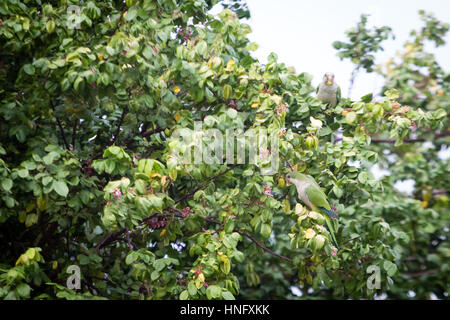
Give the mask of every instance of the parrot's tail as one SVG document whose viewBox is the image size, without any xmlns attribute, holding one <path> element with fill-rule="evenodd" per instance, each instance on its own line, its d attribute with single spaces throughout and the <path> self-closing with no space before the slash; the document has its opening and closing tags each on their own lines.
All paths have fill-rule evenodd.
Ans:
<svg viewBox="0 0 450 320">
<path fill-rule="evenodd" d="M 326 213 L 329 214 L 327 215 L 334 219 L 339 219 L 339 218 L 336 213 L 331 210 L 327 210 L 327 209 L 323 207 L 319 207 L 319 209 L 320 209 Z"/>
</svg>

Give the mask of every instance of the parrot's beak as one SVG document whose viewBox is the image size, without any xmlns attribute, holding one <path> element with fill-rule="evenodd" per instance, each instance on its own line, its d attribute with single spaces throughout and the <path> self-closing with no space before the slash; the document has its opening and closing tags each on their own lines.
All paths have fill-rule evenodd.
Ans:
<svg viewBox="0 0 450 320">
<path fill-rule="evenodd" d="M 327 76 L 327 85 L 332 85 L 333 81 L 333 79 L 330 75 L 328 78 Z"/>
<path fill-rule="evenodd" d="M 286 180 L 286 185 L 290 185 L 291 184 L 290 180 L 286 178 L 285 182 Z"/>
</svg>

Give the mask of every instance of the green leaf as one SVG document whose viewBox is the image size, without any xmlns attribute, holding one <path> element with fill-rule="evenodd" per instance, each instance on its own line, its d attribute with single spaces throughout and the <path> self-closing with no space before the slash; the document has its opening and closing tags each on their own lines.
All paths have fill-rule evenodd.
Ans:
<svg viewBox="0 0 450 320">
<path fill-rule="evenodd" d="M 64 181 L 58 180 L 60 181 L 54 181 L 52 187 L 60 196 L 67 197 L 69 190 L 65 181 Z"/>
<path fill-rule="evenodd" d="M 227 85 L 224 85 L 223 90 L 223 97 L 228 100 L 228 98 L 229 100 L 232 94 L 232 88 L 229 84 L 225 84 Z"/>
<path fill-rule="evenodd" d="M 164 269 L 166 265 L 164 261 L 162 259 L 158 259 L 157 261 L 156 259 L 153 265 L 155 269 L 159 272 L 163 270 Z"/>
<path fill-rule="evenodd" d="M 227 113 L 228 117 L 232 118 L 230 119 L 235 119 L 238 113 L 235 109 L 230 108 L 230 109 L 227 110 Z"/>
<path fill-rule="evenodd" d="M 15 203 L 15 202 L 14 198 L 8 196 L 4 196 L 6 197 L 3 197 L 3 202 L 4 200 L 6 205 L 9 209 L 10 208 L 14 207 Z"/>
<path fill-rule="evenodd" d="M 21 169 L 17 171 L 17 172 L 19 176 L 19 177 L 24 178 L 28 177 L 29 175 L 29 171 L 26 169 Z"/>
<path fill-rule="evenodd" d="M 188 291 L 190 296 L 192 296 L 196 295 L 197 291 L 197 289 L 193 281 L 189 281 L 188 286 Z"/>
<path fill-rule="evenodd" d="M 272 231 L 271 225 L 264 223 L 261 226 L 261 234 L 264 238 L 268 239 Z"/>
<path fill-rule="evenodd" d="M 30 293 L 31 289 L 29 285 L 25 283 L 20 283 L 16 288 L 18 294 L 23 298 L 29 298 Z"/>
<path fill-rule="evenodd" d="M 339 187 L 336 185 L 334 186 L 333 186 L 332 190 L 335 195 L 338 199 L 342 197 L 343 195 L 343 190 Z"/>
<path fill-rule="evenodd" d="M 366 102 L 364 103 L 369 103 L 371 102 L 373 98 L 373 94 L 372 93 L 368 93 L 370 94 L 364 95 L 365 96 L 361 97 L 361 101 Z"/>
<path fill-rule="evenodd" d="M 113 172 L 116 167 L 116 162 L 112 159 L 107 159 L 105 163 L 105 171 L 110 174 L 113 173 Z"/>
<path fill-rule="evenodd" d="M 77 258 L 81 265 L 88 265 L 90 262 L 89 257 L 85 255 L 81 254 L 79 254 Z"/>
<path fill-rule="evenodd" d="M 134 7 L 130 8 L 126 13 L 125 16 L 125 20 L 127 21 L 131 21 L 135 19 L 137 15 L 137 11 L 136 7 Z"/>
<path fill-rule="evenodd" d="M 80 85 L 83 81 L 83 78 L 81 77 L 77 77 L 74 83 L 74 85 L 73 85 L 75 90 L 79 90 L 78 89 Z"/>
<path fill-rule="evenodd" d="M 206 290 L 206 293 L 208 300 L 216 299 L 221 297 L 221 294 L 222 290 L 219 286 L 215 285 L 209 285 Z"/>
<path fill-rule="evenodd" d="M 151 274 L 151 280 L 154 281 L 159 278 L 160 274 L 158 271 L 154 270 Z"/>
<path fill-rule="evenodd" d="M 31 64 L 25 64 L 23 68 L 26 74 L 27 73 L 29 75 L 33 75 L 35 73 L 35 69 L 33 65 Z"/>
<path fill-rule="evenodd" d="M 186 290 L 182 291 L 179 297 L 180 300 L 187 300 L 189 296 L 188 292 L 189 291 Z"/>
<path fill-rule="evenodd" d="M 394 89 L 390 89 L 385 92 L 385 96 L 388 97 L 389 100 L 395 100 L 399 98 L 400 96 L 398 90 Z"/>
<path fill-rule="evenodd" d="M 228 300 L 235 300 L 235 298 L 233 294 L 231 292 L 227 291 L 223 291 L 222 294 L 223 299 Z"/>
<path fill-rule="evenodd" d="M 386 271 L 388 276 L 392 277 L 396 273 L 398 269 L 396 264 L 395 264 L 390 261 L 386 260 L 383 265 L 383 266 Z"/>
<path fill-rule="evenodd" d="M 206 56 L 207 50 L 207 44 L 206 42 L 202 40 L 203 41 L 199 41 L 196 46 L 196 52 L 200 55 L 204 57 Z"/>
<path fill-rule="evenodd" d="M 48 33 L 53 33 L 53 32 L 55 29 L 56 25 L 54 21 L 53 20 L 49 20 L 49 22 L 48 20 L 45 26 Z"/>
<path fill-rule="evenodd" d="M 1 185 L 4 191 L 10 191 L 10 189 L 11 189 L 13 185 L 13 181 L 11 179 L 7 178 L 6 178 L 2 180 Z"/>
</svg>

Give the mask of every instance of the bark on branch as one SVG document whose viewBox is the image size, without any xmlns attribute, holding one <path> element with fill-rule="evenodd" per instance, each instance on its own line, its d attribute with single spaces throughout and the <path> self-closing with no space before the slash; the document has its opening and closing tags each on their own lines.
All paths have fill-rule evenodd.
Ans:
<svg viewBox="0 0 450 320">
<path fill-rule="evenodd" d="M 65 146 L 67 150 L 70 150 L 70 148 L 66 138 L 64 130 L 62 126 L 62 124 L 59 118 L 55 116 L 56 121 L 62 136 L 63 141 Z M 52 109 L 53 113 L 55 113 L 55 107 L 52 99 L 50 99 L 50 105 Z"/>
<path fill-rule="evenodd" d="M 371 138 L 371 143 L 384 143 L 393 144 L 397 141 L 394 139 L 385 139 Z M 403 143 L 411 143 L 424 142 L 428 140 L 424 138 L 423 138 L 405 138 L 404 140 L 403 138 Z M 443 132 L 435 133 L 434 140 L 445 137 L 450 136 L 450 131 L 445 131 Z M 334 143 L 336 144 L 338 142 L 342 140 L 342 137 L 340 137 L 335 139 Z"/>
</svg>

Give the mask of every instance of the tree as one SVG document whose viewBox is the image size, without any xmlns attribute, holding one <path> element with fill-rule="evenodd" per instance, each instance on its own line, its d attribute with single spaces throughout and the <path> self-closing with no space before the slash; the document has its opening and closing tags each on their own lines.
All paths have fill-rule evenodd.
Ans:
<svg viewBox="0 0 450 320">
<path fill-rule="evenodd" d="M 245 37 L 252 30 L 228 9 L 215 17 L 207 13 L 216 1 L 73 1 L 38 4 L 32 1 L 0 3 L 0 99 L 0 193 L 0 297 L 7 299 L 202 299 L 293 298 L 290 286 L 298 286 L 312 298 L 365 298 L 384 293 L 390 298 L 403 297 L 414 287 L 418 297 L 427 297 L 431 292 L 444 299 L 448 280 L 448 242 L 441 237 L 448 235 L 448 162 L 438 158 L 436 152 L 448 134 L 448 76 L 423 49 L 422 41 L 430 38 L 440 45 L 448 27 L 428 15 L 411 49 L 401 62 L 391 63 L 382 99 L 374 102 L 369 94 L 358 101 L 343 100 L 335 109 L 328 109 L 312 96 L 311 78 L 307 73 L 295 74 L 272 54 L 263 66 L 250 53 L 257 47 Z M 264 129 L 278 137 L 280 165 L 276 173 L 265 176 L 261 170 L 269 164 L 261 157 L 256 164 L 194 164 L 174 156 L 174 150 L 181 146 L 175 133 L 194 128 L 194 121 L 202 121 L 204 128 L 215 128 L 225 136 L 227 129 Z M 319 216 L 298 202 L 294 188 L 285 184 L 284 176 L 293 169 L 311 174 L 319 182 L 341 217 L 336 224 L 339 249 L 334 248 Z M 392 183 L 409 176 L 417 180 L 414 198 L 398 193 Z M 382 180 L 375 180 L 368 169 L 374 164 L 388 165 L 394 174 Z M 71 264 L 80 267 L 81 289 L 66 287 Z M 379 267 L 380 289 L 368 287 L 369 270 Z M 414 65 L 426 63 L 434 72 L 418 76 Z M 423 87 L 411 89 L 408 78 L 419 80 L 429 77 Z M 394 165 L 381 151 L 387 149 L 399 156 Z M 435 144 L 431 152 L 416 144 L 426 139 Z M 207 138 L 201 141 L 204 148 L 218 143 Z M 410 90 L 417 90 L 429 95 L 410 96 Z M 200 146 L 194 139 L 183 147 Z M 336 136 L 338 128 L 343 128 L 343 137 Z M 273 146 L 263 152 L 275 153 Z"/>
<path fill-rule="evenodd" d="M 372 72 L 375 64 L 375 53 L 380 50 L 384 50 L 380 43 L 389 38 L 392 32 L 391 28 L 387 26 L 379 27 L 374 27 L 371 29 L 367 29 L 368 15 L 366 14 L 362 14 L 361 19 L 356 28 L 352 28 L 345 33 L 350 39 L 349 43 L 339 41 L 335 41 L 332 46 L 336 49 L 341 51 L 338 54 L 341 60 L 348 58 L 356 65 L 353 71 L 352 71 L 348 93 L 349 98 L 354 84 L 354 81 L 361 68 L 365 69 L 368 73 Z"/>
</svg>

